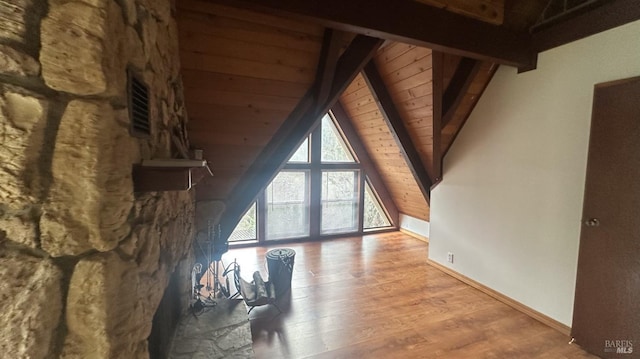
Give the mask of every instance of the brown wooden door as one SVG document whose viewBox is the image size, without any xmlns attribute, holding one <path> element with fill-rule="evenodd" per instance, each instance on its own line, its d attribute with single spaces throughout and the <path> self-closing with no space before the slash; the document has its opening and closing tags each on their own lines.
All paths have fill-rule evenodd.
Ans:
<svg viewBox="0 0 640 359">
<path fill-rule="evenodd" d="M 581 232 L 572 334 L 576 342 L 588 351 L 605 358 L 640 358 L 640 77 L 595 85 L 594 99 L 583 212 L 583 224 Z"/>
</svg>

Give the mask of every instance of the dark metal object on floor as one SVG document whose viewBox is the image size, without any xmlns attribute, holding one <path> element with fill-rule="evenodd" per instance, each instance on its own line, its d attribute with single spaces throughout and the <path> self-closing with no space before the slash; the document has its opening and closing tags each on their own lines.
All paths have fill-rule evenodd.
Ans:
<svg viewBox="0 0 640 359">
<path fill-rule="evenodd" d="M 280 248 L 276 249 L 272 249 L 266 253 L 267 266 L 269 274 L 269 281 L 272 282 L 275 288 L 276 298 L 281 298 L 290 292 L 292 279 L 294 262 L 296 253 L 293 249 L 287 248 Z"/>
<path fill-rule="evenodd" d="M 220 297 L 219 294 L 227 295 L 223 292 L 223 286 L 220 282 L 219 278 L 220 278 L 219 268 L 221 264 L 223 254 L 227 252 L 229 248 L 228 239 L 221 237 L 221 228 L 219 224 L 214 227 L 210 222 L 208 226 L 207 241 L 209 245 L 208 249 L 209 251 L 207 261 L 208 259 L 208 270 L 213 272 L 213 287 L 211 287 L 208 275 L 207 278 L 207 285 L 206 290 L 213 294 L 213 298 Z M 213 263 L 213 269 L 211 267 Z"/>
<path fill-rule="evenodd" d="M 256 307 L 270 304 L 276 307 L 279 313 L 283 313 L 277 304 L 276 291 L 273 282 L 269 281 L 264 281 L 259 271 L 255 271 L 253 274 L 253 280 L 249 282 L 241 278 L 240 267 L 235 260 L 233 263 L 233 269 L 234 281 L 237 289 L 246 304 L 250 308 L 248 312 L 249 314 Z"/>
<path fill-rule="evenodd" d="M 191 302 L 189 306 L 190 312 L 195 316 L 199 316 L 208 308 L 214 307 L 217 304 L 209 298 L 202 299 L 201 289 L 204 286 L 197 281 L 198 274 L 200 274 L 202 270 L 202 266 L 200 263 L 196 263 L 192 269 L 191 278 L 191 289 L 190 300 Z"/>
</svg>

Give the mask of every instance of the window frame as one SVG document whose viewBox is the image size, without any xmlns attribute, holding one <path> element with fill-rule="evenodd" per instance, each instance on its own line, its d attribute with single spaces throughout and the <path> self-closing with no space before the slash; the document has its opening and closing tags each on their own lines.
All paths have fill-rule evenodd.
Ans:
<svg viewBox="0 0 640 359">
<path fill-rule="evenodd" d="M 304 142 L 308 141 L 309 162 L 286 162 L 278 173 L 282 171 L 309 171 L 309 235 L 302 237 L 290 237 L 279 239 L 271 239 L 266 237 L 267 203 L 267 195 L 266 190 L 271 182 L 261 191 L 256 200 L 256 226 L 257 240 L 231 241 L 231 245 L 276 243 L 281 242 L 292 242 L 304 240 L 322 240 L 341 236 L 360 235 L 389 231 L 396 228 L 393 223 L 388 227 L 364 229 L 364 195 L 367 176 L 359 159 L 351 144 L 351 140 L 343 131 L 333 113 L 329 111 L 327 115 L 350 154 L 355 162 L 321 162 L 322 119 L 306 138 L 301 140 L 295 152 Z M 336 172 L 349 171 L 355 171 L 357 175 L 357 225 L 355 231 L 322 233 L 321 227 L 322 219 L 322 172 Z M 388 211 L 380 199 L 374 194 L 384 212 Z M 369 182 L 374 193 L 376 192 L 374 186 Z"/>
</svg>

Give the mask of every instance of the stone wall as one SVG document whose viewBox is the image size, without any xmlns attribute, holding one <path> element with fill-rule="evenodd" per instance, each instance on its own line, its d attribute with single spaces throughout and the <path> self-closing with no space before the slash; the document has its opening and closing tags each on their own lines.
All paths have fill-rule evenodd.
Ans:
<svg viewBox="0 0 640 359">
<path fill-rule="evenodd" d="M 190 266 L 193 256 L 191 246 L 194 234 L 194 199 L 191 192 L 133 193 L 131 165 L 149 158 L 178 157 L 188 146 L 185 134 L 186 115 L 184 111 L 176 28 L 171 0 L 11 0 L 0 3 L 0 187 L 0 354 L 15 358 L 148 358 L 147 339 L 151 330 L 152 319 L 169 279 L 181 260 L 185 267 Z M 127 70 L 137 73 L 150 88 L 151 135 L 146 139 L 131 137 L 127 101 Z"/>
</svg>

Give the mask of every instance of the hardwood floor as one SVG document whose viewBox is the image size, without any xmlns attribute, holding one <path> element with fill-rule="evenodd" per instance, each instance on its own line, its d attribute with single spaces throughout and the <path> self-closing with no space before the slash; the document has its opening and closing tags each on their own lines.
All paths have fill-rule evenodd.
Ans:
<svg viewBox="0 0 640 359">
<path fill-rule="evenodd" d="M 243 277 L 250 280 L 252 272 L 259 269 L 266 279 L 264 253 L 274 247 L 293 248 L 296 252 L 291 298 L 283 307 L 284 313 L 278 315 L 276 308 L 266 306 L 254 309 L 250 315 L 254 349 L 257 358 L 504 358 L 594 358 L 575 345 L 568 345 L 569 338 L 427 264 L 428 244 L 402 233 L 391 233 L 318 242 L 280 245 L 276 244 L 266 247 L 232 249 L 222 258 L 226 264 L 236 258 L 241 265 Z"/>
</svg>

